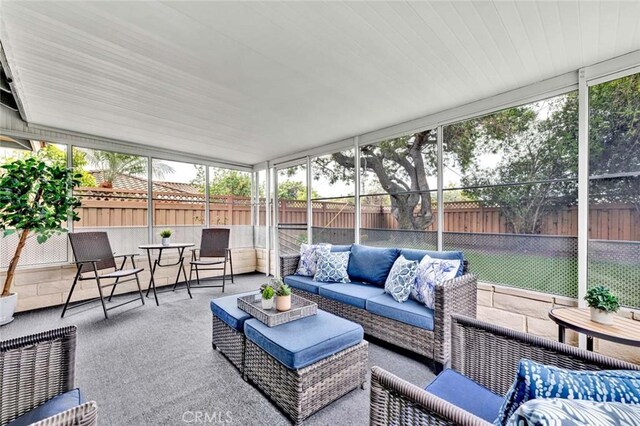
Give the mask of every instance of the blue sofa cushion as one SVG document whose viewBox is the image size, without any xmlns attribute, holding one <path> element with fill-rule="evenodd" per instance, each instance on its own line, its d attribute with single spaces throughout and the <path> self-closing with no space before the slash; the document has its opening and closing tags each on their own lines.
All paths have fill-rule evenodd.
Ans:
<svg viewBox="0 0 640 426">
<path fill-rule="evenodd" d="M 384 289 L 382 288 L 370 286 L 360 283 L 351 283 L 347 284 L 330 284 L 320 287 L 319 292 L 321 296 L 347 304 L 358 308 L 365 309 L 367 299 L 384 294 Z"/>
<path fill-rule="evenodd" d="M 319 288 L 324 285 L 328 285 L 326 282 L 322 282 L 316 281 L 311 277 L 291 275 L 284 278 L 284 282 L 291 287 L 311 293 L 319 294 Z"/>
<path fill-rule="evenodd" d="M 424 390 L 443 399 L 456 406 L 489 422 L 493 422 L 497 416 L 504 399 L 500 396 L 456 371 L 450 369 L 446 369 L 439 374 Z"/>
<path fill-rule="evenodd" d="M 640 425 L 640 405 L 611 402 L 599 402 L 580 400 L 551 398 L 553 399 L 537 399 L 529 401 L 521 406 L 510 418 L 507 423 L 508 426 L 535 425 L 554 425 L 571 426 L 594 425 L 617 425 L 621 424 L 634 425 Z"/>
<path fill-rule="evenodd" d="M 77 388 L 56 396 L 30 411 L 15 419 L 6 426 L 26 426 L 39 421 L 63 412 L 81 404 L 85 402 L 80 390 Z"/>
<path fill-rule="evenodd" d="M 400 253 L 408 260 L 414 260 L 420 262 L 425 255 L 429 255 L 430 257 L 435 259 L 452 260 L 460 260 L 460 265 L 456 275 L 458 277 L 463 275 L 464 265 L 464 259 L 462 251 L 433 251 L 429 250 L 409 249 L 401 249 Z"/>
<path fill-rule="evenodd" d="M 319 253 L 323 252 L 330 253 L 331 244 L 308 245 L 303 243 L 300 247 L 300 257 L 298 267 L 294 275 L 312 277 L 316 274 Z"/>
<path fill-rule="evenodd" d="M 388 248 L 370 247 L 357 244 L 353 244 L 351 250 L 351 255 L 347 271 L 352 281 L 358 281 L 379 286 L 384 286 L 387 277 L 395 261 L 399 255 L 399 250 L 396 248 Z"/>
<path fill-rule="evenodd" d="M 613 370 L 595 371 L 572 371 L 553 366 L 544 365 L 527 359 L 521 359 L 514 383 L 508 392 L 495 424 L 505 425 L 509 419 L 525 401 L 541 398 L 558 398 L 595 401 L 600 402 L 621 402 L 629 404 L 640 404 L 640 371 Z"/>
<path fill-rule="evenodd" d="M 351 281 L 347 271 L 348 264 L 349 262 L 350 252 L 323 252 L 319 254 L 316 274 L 312 277 L 315 281 L 322 282 L 336 282 L 347 283 Z"/>
<path fill-rule="evenodd" d="M 366 301 L 366 310 L 374 314 L 378 315 L 431 331 L 434 329 L 434 312 L 422 304 L 412 299 L 410 299 L 402 303 L 396 302 L 390 294 L 383 294 L 383 295 L 371 298 Z"/>
<path fill-rule="evenodd" d="M 290 369 L 301 369 L 359 343 L 363 340 L 364 330 L 360 325 L 321 310 L 318 310 L 316 315 L 311 316 L 270 328 L 256 319 L 251 319 L 245 322 L 245 333 L 247 338 Z"/>
<path fill-rule="evenodd" d="M 255 294 L 258 292 L 255 291 L 212 299 L 210 302 L 211 313 L 224 322 L 230 327 L 242 332 L 245 321 L 251 318 L 251 315 L 241 310 L 237 306 L 237 297 Z"/>
<path fill-rule="evenodd" d="M 346 252 L 351 251 L 351 249 L 352 245 L 333 245 L 332 244 L 330 252 Z"/>
</svg>

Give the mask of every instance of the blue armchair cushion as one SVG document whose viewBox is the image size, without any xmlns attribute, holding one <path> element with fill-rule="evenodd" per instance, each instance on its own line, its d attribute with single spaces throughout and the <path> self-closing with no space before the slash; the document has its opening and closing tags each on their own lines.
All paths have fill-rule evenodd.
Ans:
<svg viewBox="0 0 640 426">
<path fill-rule="evenodd" d="M 329 244 L 310 245 L 302 243 L 300 249 L 300 259 L 295 275 L 313 277 L 317 270 L 317 265 L 319 256 L 321 252 L 330 253 L 331 245 Z"/>
<path fill-rule="evenodd" d="M 509 418 L 507 426 L 540 426 L 553 425 L 572 426 L 595 425 L 640 425 L 640 405 L 628 404 L 613 402 L 596 402 L 592 401 L 550 398 L 530 400 L 519 407 L 517 411 Z"/>
<path fill-rule="evenodd" d="M 510 417 L 515 413 L 522 404 L 530 400 L 541 398 L 555 398 L 585 400 L 601 402 L 620 402 L 630 404 L 640 404 L 640 371 L 613 370 L 595 371 L 574 371 L 537 363 L 527 359 L 521 359 L 514 383 L 508 392 L 495 424 L 505 425 Z"/>
<path fill-rule="evenodd" d="M 350 278 L 347 272 L 347 269 L 350 256 L 350 252 L 320 252 L 319 255 L 317 269 L 313 279 L 320 282 L 331 282 L 346 283 L 350 282 Z"/>
<path fill-rule="evenodd" d="M 493 422 L 497 415 L 504 400 L 502 397 L 454 370 L 446 369 L 439 374 L 424 390 L 439 397 L 456 406 L 489 422 Z"/>
<path fill-rule="evenodd" d="M 315 315 L 289 322 L 275 327 L 269 327 L 255 319 L 251 319 L 245 322 L 245 331 L 246 337 L 283 364 L 290 369 L 301 369 L 359 343 L 362 341 L 364 333 L 362 326 L 319 309 Z"/>
<path fill-rule="evenodd" d="M 433 251 L 429 250 L 407 249 L 401 249 L 401 253 L 406 259 L 410 260 L 414 260 L 420 262 L 425 256 L 429 256 L 434 259 L 449 260 L 460 260 L 458 271 L 457 269 L 456 277 L 463 275 L 464 265 L 463 263 L 464 261 L 463 253 L 460 251 Z"/>
<path fill-rule="evenodd" d="M 26 426 L 39 421 L 63 412 L 81 404 L 85 403 L 83 396 L 78 388 L 72 390 L 56 396 L 30 411 L 15 419 L 6 426 Z"/>
<path fill-rule="evenodd" d="M 320 287 L 319 294 L 324 297 L 330 299 L 356 307 L 361 309 L 365 309 L 367 299 L 384 294 L 384 289 L 377 287 L 370 286 L 360 283 L 351 283 L 349 284 L 330 284 Z"/>
<path fill-rule="evenodd" d="M 291 275 L 284 278 L 284 282 L 291 287 L 297 289 L 305 291 L 310 293 L 319 294 L 319 288 L 324 285 L 326 285 L 329 283 L 316 281 L 311 277 L 303 276 Z"/>
<path fill-rule="evenodd" d="M 357 244 L 353 244 L 351 250 L 351 255 L 348 267 L 348 274 L 352 281 L 358 281 L 383 287 L 387 277 L 395 261 L 399 255 L 399 250 L 396 248 L 388 248 L 370 247 Z"/>
<path fill-rule="evenodd" d="M 237 297 L 255 294 L 258 292 L 254 291 L 244 293 L 212 299 L 210 302 L 210 308 L 213 315 L 214 315 L 225 323 L 230 327 L 242 332 L 246 320 L 251 318 L 251 315 L 241 310 L 237 306 Z"/>
<path fill-rule="evenodd" d="M 401 303 L 396 302 L 391 295 L 387 294 L 382 295 L 370 298 L 366 301 L 366 310 L 374 314 L 378 315 L 431 331 L 434 329 L 434 311 L 426 307 L 422 304 L 411 299 Z"/>
<path fill-rule="evenodd" d="M 408 299 L 415 282 L 418 264 L 418 262 L 405 259 L 401 254 L 393 264 L 385 283 L 385 291 L 393 297 L 396 301 L 400 303 L 404 302 Z"/>
</svg>

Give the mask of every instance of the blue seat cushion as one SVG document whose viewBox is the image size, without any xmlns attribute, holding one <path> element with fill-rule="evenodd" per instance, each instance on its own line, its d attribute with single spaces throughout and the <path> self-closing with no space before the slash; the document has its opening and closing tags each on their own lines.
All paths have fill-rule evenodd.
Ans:
<svg viewBox="0 0 640 426">
<path fill-rule="evenodd" d="M 459 373 L 450 369 L 446 369 L 439 374 L 430 384 L 426 386 L 425 390 L 474 415 L 492 423 L 497 417 L 504 399 L 500 396 L 479 384 Z"/>
<path fill-rule="evenodd" d="M 325 282 L 314 281 L 313 277 L 299 276 L 295 275 L 291 275 L 284 278 L 284 282 L 291 287 L 311 293 L 319 294 L 319 287 L 323 286 L 328 284 Z"/>
<path fill-rule="evenodd" d="M 330 251 L 333 252 L 347 252 L 351 250 L 352 245 L 332 245 Z"/>
<path fill-rule="evenodd" d="M 462 276 L 464 268 L 464 257 L 462 251 L 433 251 L 429 250 L 409 249 L 401 249 L 400 253 L 408 260 L 414 260 L 419 262 L 427 255 L 434 259 L 451 260 L 460 260 L 460 265 L 456 274 L 456 277 Z"/>
<path fill-rule="evenodd" d="M 254 318 L 245 322 L 245 334 L 247 338 L 290 369 L 300 369 L 310 365 L 361 342 L 364 334 L 363 328 L 357 324 L 324 311 L 318 310 L 316 315 L 289 322 L 275 327 L 269 327 Z"/>
<path fill-rule="evenodd" d="M 72 390 L 56 396 L 30 411 L 15 419 L 6 426 L 24 426 L 32 424 L 65 411 L 82 404 L 85 402 L 83 396 L 78 388 Z"/>
<path fill-rule="evenodd" d="M 352 244 L 351 253 L 347 271 L 349 276 L 352 281 L 357 281 L 378 286 L 384 286 L 387 277 L 393 265 L 400 253 L 397 248 L 390 248 L 370 247 L 357 244 Z"/>
<path fill-rule="evenodd" d="M 384 289 L 378 287 L 370 286 L 360 283 L 348 283 L 346 284 L 339 283 L 335 284 L 328 284 L 320 287 L 319 292 L 321 296 L 347 304 L 358 308 L 365 309 L 366 305 L 366 301 L 370 298 L 384 294 Z"/>
<path fill-rule="evenodd" d="M 214 315 L 225 323 L 230 327 L 242 332 L 246 320 L 251 318 L 251 315 L 241 310 L 237 306 L 237 297 L 255 294 L 258 293 L 255 291 L 245 293 L 222 297 L 210 300 L 210 308 L 213 314 Z"/>
<path fill-rule="evenodd" d="M 431 331 L 434 329 L 434 314 L 433 310 L 428 308 L 423 304 L 411 299 L 402 303 L 396 302 L 390 294 L 385 294 L 371 298 L 366 301 L 366 310 L 374 314 L 378 315 Z"/>
</svg>

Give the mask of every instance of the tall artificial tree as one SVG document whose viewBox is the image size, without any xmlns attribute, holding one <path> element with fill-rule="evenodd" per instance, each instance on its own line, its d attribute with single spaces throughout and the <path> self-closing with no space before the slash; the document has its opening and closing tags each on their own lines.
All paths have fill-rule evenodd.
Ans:
<svg viewBox="0 0 640 426">
<path fill-rule="evenodd" d="M 70 216 L 73 220 L 80 220 L 74 210 L 81 205 L 80 201 L 72 195 L 72 189 L 80 184 L 81 174 L 75 174 L 72 170 L 58 164 L 49 164 L 42 159 L 35 157 L 30 157 L 15 160 L 0 167 L 4 170 L 0 174 L 0 227 L 5 237 L 16 232 L 20 233 L 18 244 L 9 265 L 3 286 L 2 297 L 9 296 L 16 269 L 28 237 L 32 233 L 37 236 L 37 243 L 43 243 L 53 235 L 66 231 L 63 226 Z"/>
</svg>

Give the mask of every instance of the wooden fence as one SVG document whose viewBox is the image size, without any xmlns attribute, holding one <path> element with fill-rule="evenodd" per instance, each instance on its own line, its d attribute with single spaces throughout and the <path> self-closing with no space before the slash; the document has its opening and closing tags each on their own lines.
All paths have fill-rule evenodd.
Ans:
<svg viewBox="0 0 640 426">
<path fill-rule="evenodd" d="M 146 192 L 128 190 L 95 188 L 81 188 L 77 193 L 83 202 L 78 212 L 81 219 L 76 227 L 147 226 L 147 203 Z M 633 205 L 618 204 L 592 205 L 590 215 L 590 239 L 640 241 L 640 215 Z M 444 230 L 450 232 L 491 233 L 508 233 L 512 232 L 498 208 L 487 208 L 476 202 L 445 203 Z M 179 193 L 162 192 L 153 194 L 154 226 L 200 225 L 204 223 L 205 200 L 203 195 Z M 211 198 L 210 203 L 210 225 L 251 225 L 251 203 L 249 198 L 228 196 Z M 353 203 L 332 201 L 313 202 L 312 207 L 314 227 L 341 228 L 353 228 L 355 224 L 355 207 Z M 551 211 L 541 218 L 541 234 L 577 236 L 577 207 L 570 207 Z M 397 229 L 398 225 L 388 206 L 363 205 L 361 221 L 362 228 Z M 306 201 L 282 201 L 279 206 L 279 223 L 306 224 L 307 219 Z M 265 224 L 265 212 L 263 204 L 260 208 L 260 223 Z M 435 221 L 427 230 L 436 231 Z M 433 216 L 438 217 L 434 207 Z"/>
</svg>

